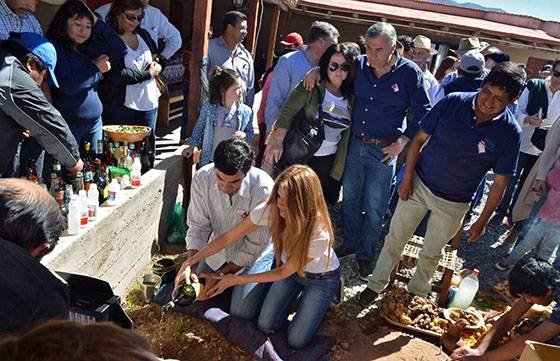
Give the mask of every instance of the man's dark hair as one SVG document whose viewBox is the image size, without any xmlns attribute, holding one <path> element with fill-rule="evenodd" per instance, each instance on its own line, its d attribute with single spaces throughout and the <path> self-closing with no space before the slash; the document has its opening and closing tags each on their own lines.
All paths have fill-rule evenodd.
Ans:
<svg viewBox="0 0 560 361">
<path fill-rule="evenodd" d="M 499 87 L 505 90 L 510 96 L 511 100 L 519 96 L 521 92 L 524 88 L 526 83 L 526 74 L 518 65 L 508 61 L 496 65 L 484 79 L 481 86 L 482 87 L 487 84 Z"/>
<path fill-rule="evenodd" d="M 87 6 L 80 0 L 70 0 L 61 5 L 50 24 L 46 33 L 46 37 L 51 41 L 55 42 L 69 52 L 75 51 L 74 45 L 68 36 L 67 25 L 67 20 L 75 18 L 80 19 L 84 18 L 90 21 L 93 29 L 94 20 L 93 15 Z M 86 44 L 91 39 L 90 35 L 90 39 L 86 40 Z"/>
<path fill-rule="evenodd" d="M 327 22 L 316 21 L 312 23 L 312 24 L 308 32 L 307 37 L 307 43 L 312 43 L 317 40 L 321 38 L 334 37 L 338 37 L 339 33 L 337 29 L 331 24 Z"/>
<path fill-rule="evenodd" d="M 403 46 L 403 51 L 406 52 L 410 51 L 415 49 L 414 42 L 412 38 L 410 36 L 406 35 L 402 35 L 397 38 L 397 39 Z"/>
<path fill-rule="evenodd" d="M 550 289 L 555 289 L 560 283 L 560 272 L 545 260 L 533 255 L 527 255 L 515 264 L 508 276 L 509 287 L 512 294 L 516 295 L 527 294 L 536 297 L 546 296 Z"/>
<path fill-rule="evenodd" d="M 213 157 L 215 168 L 221 172 L 229 176 L 232 176 L 236 174 L 240 171 L 247 174 L 253 164 L 255 157 L 255 153 L 250 146 L 244 141 L 236 139 L 228 139 L 219 143 L 214 153 L 214 157 Z"/>
<path fill-rule="evenodd" d="M 484 71 L 482 69 L 480 72 L 474 73 L 468 73 L 466 72 L 462 69 L 458 67 L 457 70 L 458 75 L 459 75 L 462 77 L 475 79 L 480 77 L 481 76 L 482 76 Z"/>
<path fill-rule="evenodd" d="M 343 44 L 334 44 L 327 48 L 321 57 L 318 64 L 320 69 L 320 73 L 321 79 L 324 79 L 328 81 L 328 69 L 331 59 L 334 54 L 340 53 L 344 58 L 348 66 L 352 67 L 354 58 L 348 47 Z M 353 92 L 353 81 L 351 71 L 349 71 L 346 78 L 341 85 L 341 92 L 344 98 L 348 98 Z"/>
<path fill-rule="evenodd" d="M 235 27 L 238 22 L 247 20 L 247 16 L 243 13 L 238 11 L 230 11 L 225 14 L 223 21 L 223 28 L 224 32 L 227 29 L 228 25 Z"/>
<path fill-rule="evenodd" d="M 551 72 L 553 72 L 555 70 L 556 66 L 560 64 L 560 58 L 559 58 L 555 60 L 554 61 L 552 64 Z"/>
<path fill-rule="evenodd" d="M 51 246 L 49 250 L 53 249 L 66 226 L 66 220 L 55 200 L 44 190 L 36 184 L 26 180 L 16 179 L 0 179 L 0 238 L 14 243 L 29 251 L 44 243 L 48 243 Z"/>
<path fill-rule="evenodd" d="M 110 361 L 126 360 L 131 361 L 155 361 L 159 359 L 151 352 L 150 344 L 140 335 L 130 330 L 124 329 L 110 322 L 102 322 L 85 325 L 76 322 L 63 320 L 50 320 L 22 334 L 5 335 L 0 341 L 0 359 L 15 361 L 57 361 L 62 359 L 73 361 L 95 361 L 99 360 Z"/>
</svg>

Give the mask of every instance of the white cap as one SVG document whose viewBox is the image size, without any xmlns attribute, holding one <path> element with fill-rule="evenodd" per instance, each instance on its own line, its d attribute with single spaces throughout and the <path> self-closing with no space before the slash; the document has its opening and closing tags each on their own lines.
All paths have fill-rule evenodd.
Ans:
<svg viewBox="0 0 560 361">
<path fill-rule="evenodd" d="M 90 185 L 90 191 L 93 190 L 97 190 L 97 184 L 93 183 L 91 184 Z"/>
<path fill-rule="evenodd" d="M 82 189 L 83 190 L 80 190 L 78 194 L 80 198 L 81 197 L 87 197 L 87 193 L 86 190 Z"/>
</svg>

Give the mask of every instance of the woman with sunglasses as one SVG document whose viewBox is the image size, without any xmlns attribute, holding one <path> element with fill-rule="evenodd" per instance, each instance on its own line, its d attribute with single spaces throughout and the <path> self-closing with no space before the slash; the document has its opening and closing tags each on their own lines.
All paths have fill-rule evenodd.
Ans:
<svg viewBox="0 0 560 361">
<path fill-rule="evenodd" d="M 148 32 L 139 26 L 143 16 L 144 3 L 140 0 L 115 0 L 112 5 L 106 19 L 108 24 L 117 32 L 127 48 L 126 56 L 113 64 L 101 85 L 100 93 L 105 106 L 103 116 L 105 124 L 113 124 L 142 125 L 151 127 L 150 142 L 151 149 L 155 150 L 155 140 L 154 131 L 160 94 L 156 79 L 162 70 L 162 66 L 158 63 L 157 45 Z"/>
<path fill-rule="evenodd" d="M 183 263 L 175 282 L 176 285 L 191 281 L 190 267 L 213 255 L 262 226 L 269 227 L 274 250 L 277 267 L 267 272 L 235 275 L 211 276 L 221 280 L 208 290 L 206 296 L 210 298 L 222 293 L 226 289 L 240 284 L 273 282 L 264 299 L 258 318 L 258 327 L 265 333 L 278 332 L 284 328 L 293 303 L 299 295 L 298 307 L 295 315 L 289 325 L 287 335 L 288 343 L 292 348 L 300 349 L 308 345 L 320 326 L 329 306 L 341 287 L 339 261 L 333 249 L 334 236 L 331 223 L 318 176 L 306 165 L 292 165 L 281 173 L 277 179 L 268 200 L 258 206 L 241 222 L 231 230 L 215 238 L 197 253 Z"/>
<path fill-rule="evenodd" d="M 333 205 L 338 201 L 348 144 L 350 138 L 351 112 L 354 100 L 353 91 L 353 81 L 351 75 L 351 68 L 353 61 L 353 56 L 347 47 L 342 44 L 333 44 L 325 51 L 319 61 L 319 69 L 322 81 L 318 86 L 309 91 L 304 89 L 303 81 L 293 90 L 281 109 L 273 130 L 269 136 L 267 147 L 265 153 L 265 159 L 270 164 L 274 164 L 280 160 L 283 150 L 283 141 L 297 114 L 304 108 L 307 119 L 312 120 L 318 116 L 318 106 L 321 105 L 321 114 L 324 124 L 325 138 L 320 147 L 307 163 L 317 174 L 321 182 L 325 199 L 329 205 Z"/>
<path fill-rule="evenodd" d="M 102 116 L 103 106 L 97 91 L 97 85 L 103 79 L 103 75 L 111 69 L 111 60 L 124 56 L 126 49 L 116 32 L 95 16 L 85 3 L 79 0 L 69 0 L 60 7 L 49 26 L 46 35 L 55 47 L 57 54 L 57 61 L 55 73 L 59 86 L 51 88 L 53 104 L 63 116 L 76 140 L 81 147 L 86 142 L 91 142 L 93 151 L 97 151 L 98 140 L 102 139 Z"/>
</svg>

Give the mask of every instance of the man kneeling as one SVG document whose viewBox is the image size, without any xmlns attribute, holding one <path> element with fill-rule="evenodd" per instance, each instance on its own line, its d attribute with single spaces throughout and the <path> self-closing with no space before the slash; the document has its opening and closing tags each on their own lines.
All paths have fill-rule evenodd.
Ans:
<svg viewBox="0 0 560 361">
<path fill-rule="evenodd" d="M 546 261 L 534 256 L 529 255 L 518 262 L 510 272 L 508 280 L 511 293 L 522 296 L 507 313 L 506 313 L 495 323 L 477 348 L 461 347 L 453 352 L 452 357 L 455 360 L 467 361 L 488 360 L 497 361 L 513 359 L 520 356 L 526 340 L 545 342 L 560 334 L 560 272 Z M 512 328 L 534 304 L 548 306 L 552 301 L 556 302 L 550 318 L 525 335 L 520 335 L 508 343 L 489 352 L 488 347 L 502 338 L 508 330 Z"/>
</svg>

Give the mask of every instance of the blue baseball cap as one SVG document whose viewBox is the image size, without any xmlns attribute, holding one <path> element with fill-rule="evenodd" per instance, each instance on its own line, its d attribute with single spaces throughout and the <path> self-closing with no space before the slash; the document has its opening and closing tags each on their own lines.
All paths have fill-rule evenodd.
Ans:
<svg viewBox="0 0 560 361">
<path fill-rule="evenodd" d="M 28 50 L 34 55 L 47 67 L 49 74 L 49 82 L 56 87 L 59 87 L 54 71 L 57 63 L 57 55 L 55 47 L 44 37 L 36 33 L 26 32 L 20 33 L 10 33 L 10 36 L 8 40 L 16 42 Z"/>
</svg>

